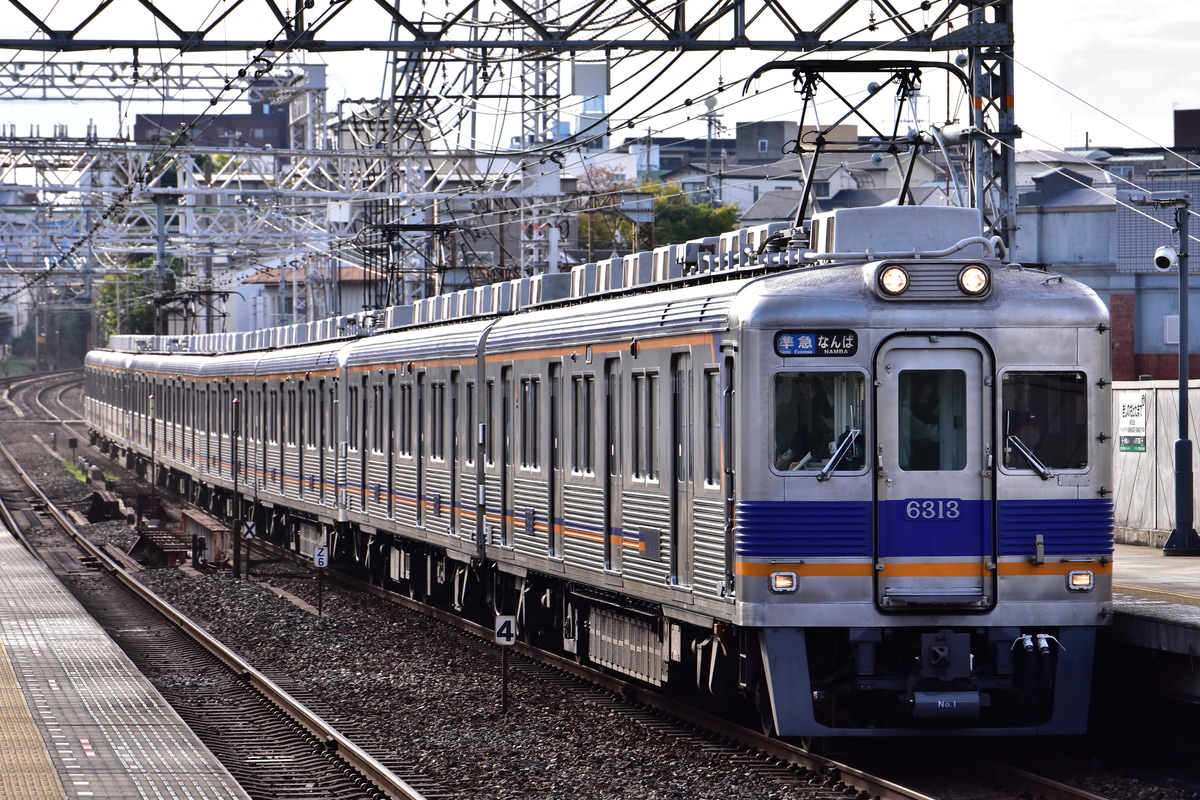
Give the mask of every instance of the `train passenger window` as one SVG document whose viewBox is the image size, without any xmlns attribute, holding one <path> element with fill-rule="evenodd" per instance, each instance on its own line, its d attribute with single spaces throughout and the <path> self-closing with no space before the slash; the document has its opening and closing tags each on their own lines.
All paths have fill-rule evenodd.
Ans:
<svg viewBox="0 0 1200 800">
<path fill-rule="evenodd" d="M 593 432 L 594 428 L 593 413 L 594 375 L 582 375 L 573 377 L 572 384 L 573 426 L 572 471 L 577 474 L 590 474 L 594 473 L 593 448 Z"/>
<path fill-rule="evenodd" d="M 317 447 L 317 431 L 318 417 L 316 412 L 317 404 L 318 391 L 314 389 L 308 389 L 308 396 L 305 421 L 307 426 L 306 445 L 311 449 Z"/>
<path fill-rule="evenodd" d="M 269 417 L 269 425 L 268 440 L 272 443 L 278 443 L 279 396 L 277 390 L 272 389 L 269 395 L 270 405 L 268 419 Z M 211 397 L 210 399 L 210 411 L 212 410 Z"/>
<path fill-rule="evenodd" d="M 347 398 L 347 443 L 350 450 L 358 451 L 359 410 L 358 391 L 357 387 L 352 386 L 348 387 Z"/>
<path fill-rule="evenodd" d="M 509 366 L 501 367 L 501 378 L 499 410 L 500 414 L 500 461 L 504 467 L 512 466 L 515 443 L 513 439 L 513 417 L 512 413 L 514 403 L 512 377 L 513 368 Z"/>
<path fill-rule="evenodd" d="M 401 384 L 400 391 L 399 429 L 399 448 L 401 455 L 411 456 L 413 451 L 413 386 L 409 384 Z"/>
<path fill-rule="evenodd" d="M 621 417 L 621 376 L 619 359 L 606 359 L 605 368 L 605 439 L 604 448 L 607 465 L 607 473 L 611 478 L 621 475 L 621 456 L 617 449 L 622 430 Z"/>
<path fill-rule="evenodd" d="M 336 385 L 328 389 L 328 402 L 326 405 L 326 410 L 328 414 L 328 423 L 326 427 L 326 438 L 327 448 L 332 452 L 336 450 L 340 442 L 339 423 L 338 391 Z"/>
<path fill-rule="evenodd" d="M 484 455 L 485 463 L 490 466 L 495 464 L 494 436 L 493 432 L 495 427 L 495 381 L 488 380 L 485 387 L 485 428 Z"/>
<path fill-rule="evenodd" d="M 705 484 L 711 487 L 721 485 L 720 423 L 722 394 L 719 370 L 714 369 L 704 371 L 704 450 L 703 459 Z"/>
<path fill-rule="evenodd" d="M 435 382 L 430 385 L 429 456 L 436 460 L 444 460 L 445 454 L 445 440 L 444 436 L 445 422 L 446 384 L 442 382 Z"/>
<path fill-rule="evenodd" d="M 865 465 L 865 435 L 863 429 L 865 398 L 865 380 L 863 374 L 855 372 L 782 372 L 776 374 L 774 380 L 774 465 L 778 471 L 818 474 L 848 439 L 846 450 L 836 462 L 835 471 L 860 471 Z"/>
<path fill-rule="evenodd" d="M 465 432 L 464 441 L 466 445 L 463 451 L 465 464 L 471 465 L 475 463 L 477 441 L 475 431 L 475 382 L 467 382 L 466 387 L 465 412 L 464 416 L 465 420 L 464 427 Z"/>
<path fill-rule="evenodd" d="M 293 446 L 297 444 L 297 391 L 289 389 L 287 393 L 286 425 L 287 439 L 287 444 Z M 225 404 L 222 404 L 223 410 Z"/>
<path fill-rule="evenodd" d="M 1081 469 L 1088 465 L 1086 375 L 1077 371 L 1009 371 L 1002 375 L 1002 392 L 1003 466 L 1016 470 Z"/>
<path fill-rule="evenodd" d="M 967 433 L 964 422 L 966 418 L 966 373 L 960 370 L 902 370 L 899 377 L 899 405 L 898 409 L 899 467 L 908 471 L 957 471 L 965 468 Z"/>
<path fill-rule="evenodd" d="M 386 429 L 385 424 L 386 407 L 384 401 L 384 386 L 374 384 L 371 388 L 371 451 L 377 453 L 383 453 Z"/>
<path fill-rule="evenodd" d="M 632 385 L 633 396 L 632 401 L 632 456 L 634 477 L 654 481 L 658 476 L 658 459 L 655 442 L 658 426 L 657 407 L 658 377 L 655 373 L 633 374 Z"/>
<path fill-rule="evenodd" d="M 522 467 L 529 469 L 537 469 L 539 465 L 539 402 L 540 380 L 535 377 L 526 377 L 521 379 L 521 425 L 520 458 Z"/>
</svg>

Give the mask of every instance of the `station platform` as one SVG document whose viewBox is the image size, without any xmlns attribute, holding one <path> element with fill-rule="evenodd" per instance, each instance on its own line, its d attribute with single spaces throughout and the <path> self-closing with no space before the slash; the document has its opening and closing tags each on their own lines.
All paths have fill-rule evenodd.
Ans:
<svg viewBox="0 0 1200 800">
<path fill-rule="evenodd" d="M 1114 556 L 1114 593 L 1127 597 L 1200 607 L 1200 557 L 1180 556 L 1165 556 L 1161 548 L 1148 546 L 1116 544 Z"/>
<path fill-rule="evenodd" d="M 0 797 L 10 800 L 41 800 L 45 798 L 250 798 L 246 793 L 45 565 L 26 551 L 8 531 L 0 527 Z"/>
<path fill-rule="evenodd" d="M 1098 666 L 1106 664 L 1125 684 L 1136 683 L 1143 690 L 1192 702 L 1200 702 L 1200 674 L 1193 667 L 1194 658 L 1200 654 L 1200 557 L 1166 555 L 1157 547 L 1117 544 L 1114 553 L 1113 593 L 1113 616 L 1111 624 L 1100 629 L 1100 644 L 1109 648 L 1098 654 Z"/>
</svg>

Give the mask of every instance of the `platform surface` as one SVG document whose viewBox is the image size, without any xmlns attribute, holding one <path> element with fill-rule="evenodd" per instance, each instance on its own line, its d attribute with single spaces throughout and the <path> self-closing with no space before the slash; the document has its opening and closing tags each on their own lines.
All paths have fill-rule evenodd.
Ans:
<svg viewBox="0 0 1200 800">
<path fill-rule="evenodd" d="M 7 530 L 0 528 L 0 799 L 27 800 L 46 798 L 146 798 L 182 800 L 249 797 L 116 645 L 61 584 L 46 565 L 26 552 Z"/>
<path fill-rule="evenodd" d="M 1180 556 L 1166 556 L 1161 548 L 1117 544 L 1114 556 L 1114 593 L 1173 602 L 1185 605 L 1200 606 L 1200 557 Z"/>
</svg>

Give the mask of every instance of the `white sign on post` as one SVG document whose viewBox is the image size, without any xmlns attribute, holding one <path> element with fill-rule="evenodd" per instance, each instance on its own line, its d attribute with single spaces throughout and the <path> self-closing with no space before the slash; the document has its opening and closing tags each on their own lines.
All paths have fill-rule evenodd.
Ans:
<svg viewBox="0 0 1200 800">
<path fill-rule="evenodd" d="M 509 615 L 498 615 L 495 619 L 495 639 L 497 644 L 505 646 L 510 646 L 516 643 L 516 617 Z"/>
<path fill-rule="evenodd" d="M 1123 452 L 1146 452 L 1147 436 L 1148 405 L 1151 399 L 1150 392 L 1143 390 L 1118 392 L 1118 398 L 1120 413 L 1118 428 L 1119 450 Z"/>
<path fill-rule="evenodd" d="M 315 567 L 320 568 L 328 567 L 328 548 L 324 546 L 315 546 L 313 553 L 313 559 Z"/>
</svg>

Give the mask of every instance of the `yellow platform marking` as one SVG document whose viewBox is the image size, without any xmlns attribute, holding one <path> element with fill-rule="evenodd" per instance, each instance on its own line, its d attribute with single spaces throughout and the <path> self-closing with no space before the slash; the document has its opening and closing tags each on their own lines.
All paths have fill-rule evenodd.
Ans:
<svg viewBox="0 0 1200 800">
<path fill-rule="evenodd" d="M 6 651 L 0 643 L 0 796 L 9 800 L 40 800 L 44 798 L 65 799 L 66 795 L 25 699 Z"/>
<path fill-rule="evenodd" d="M 1184 605 L 1200 606 L 1200 596 L 1193 594 L 1151 588 L 1126 584 L 1114 583 L 1113 588 L 1114 593 Z"/>
</svg>

